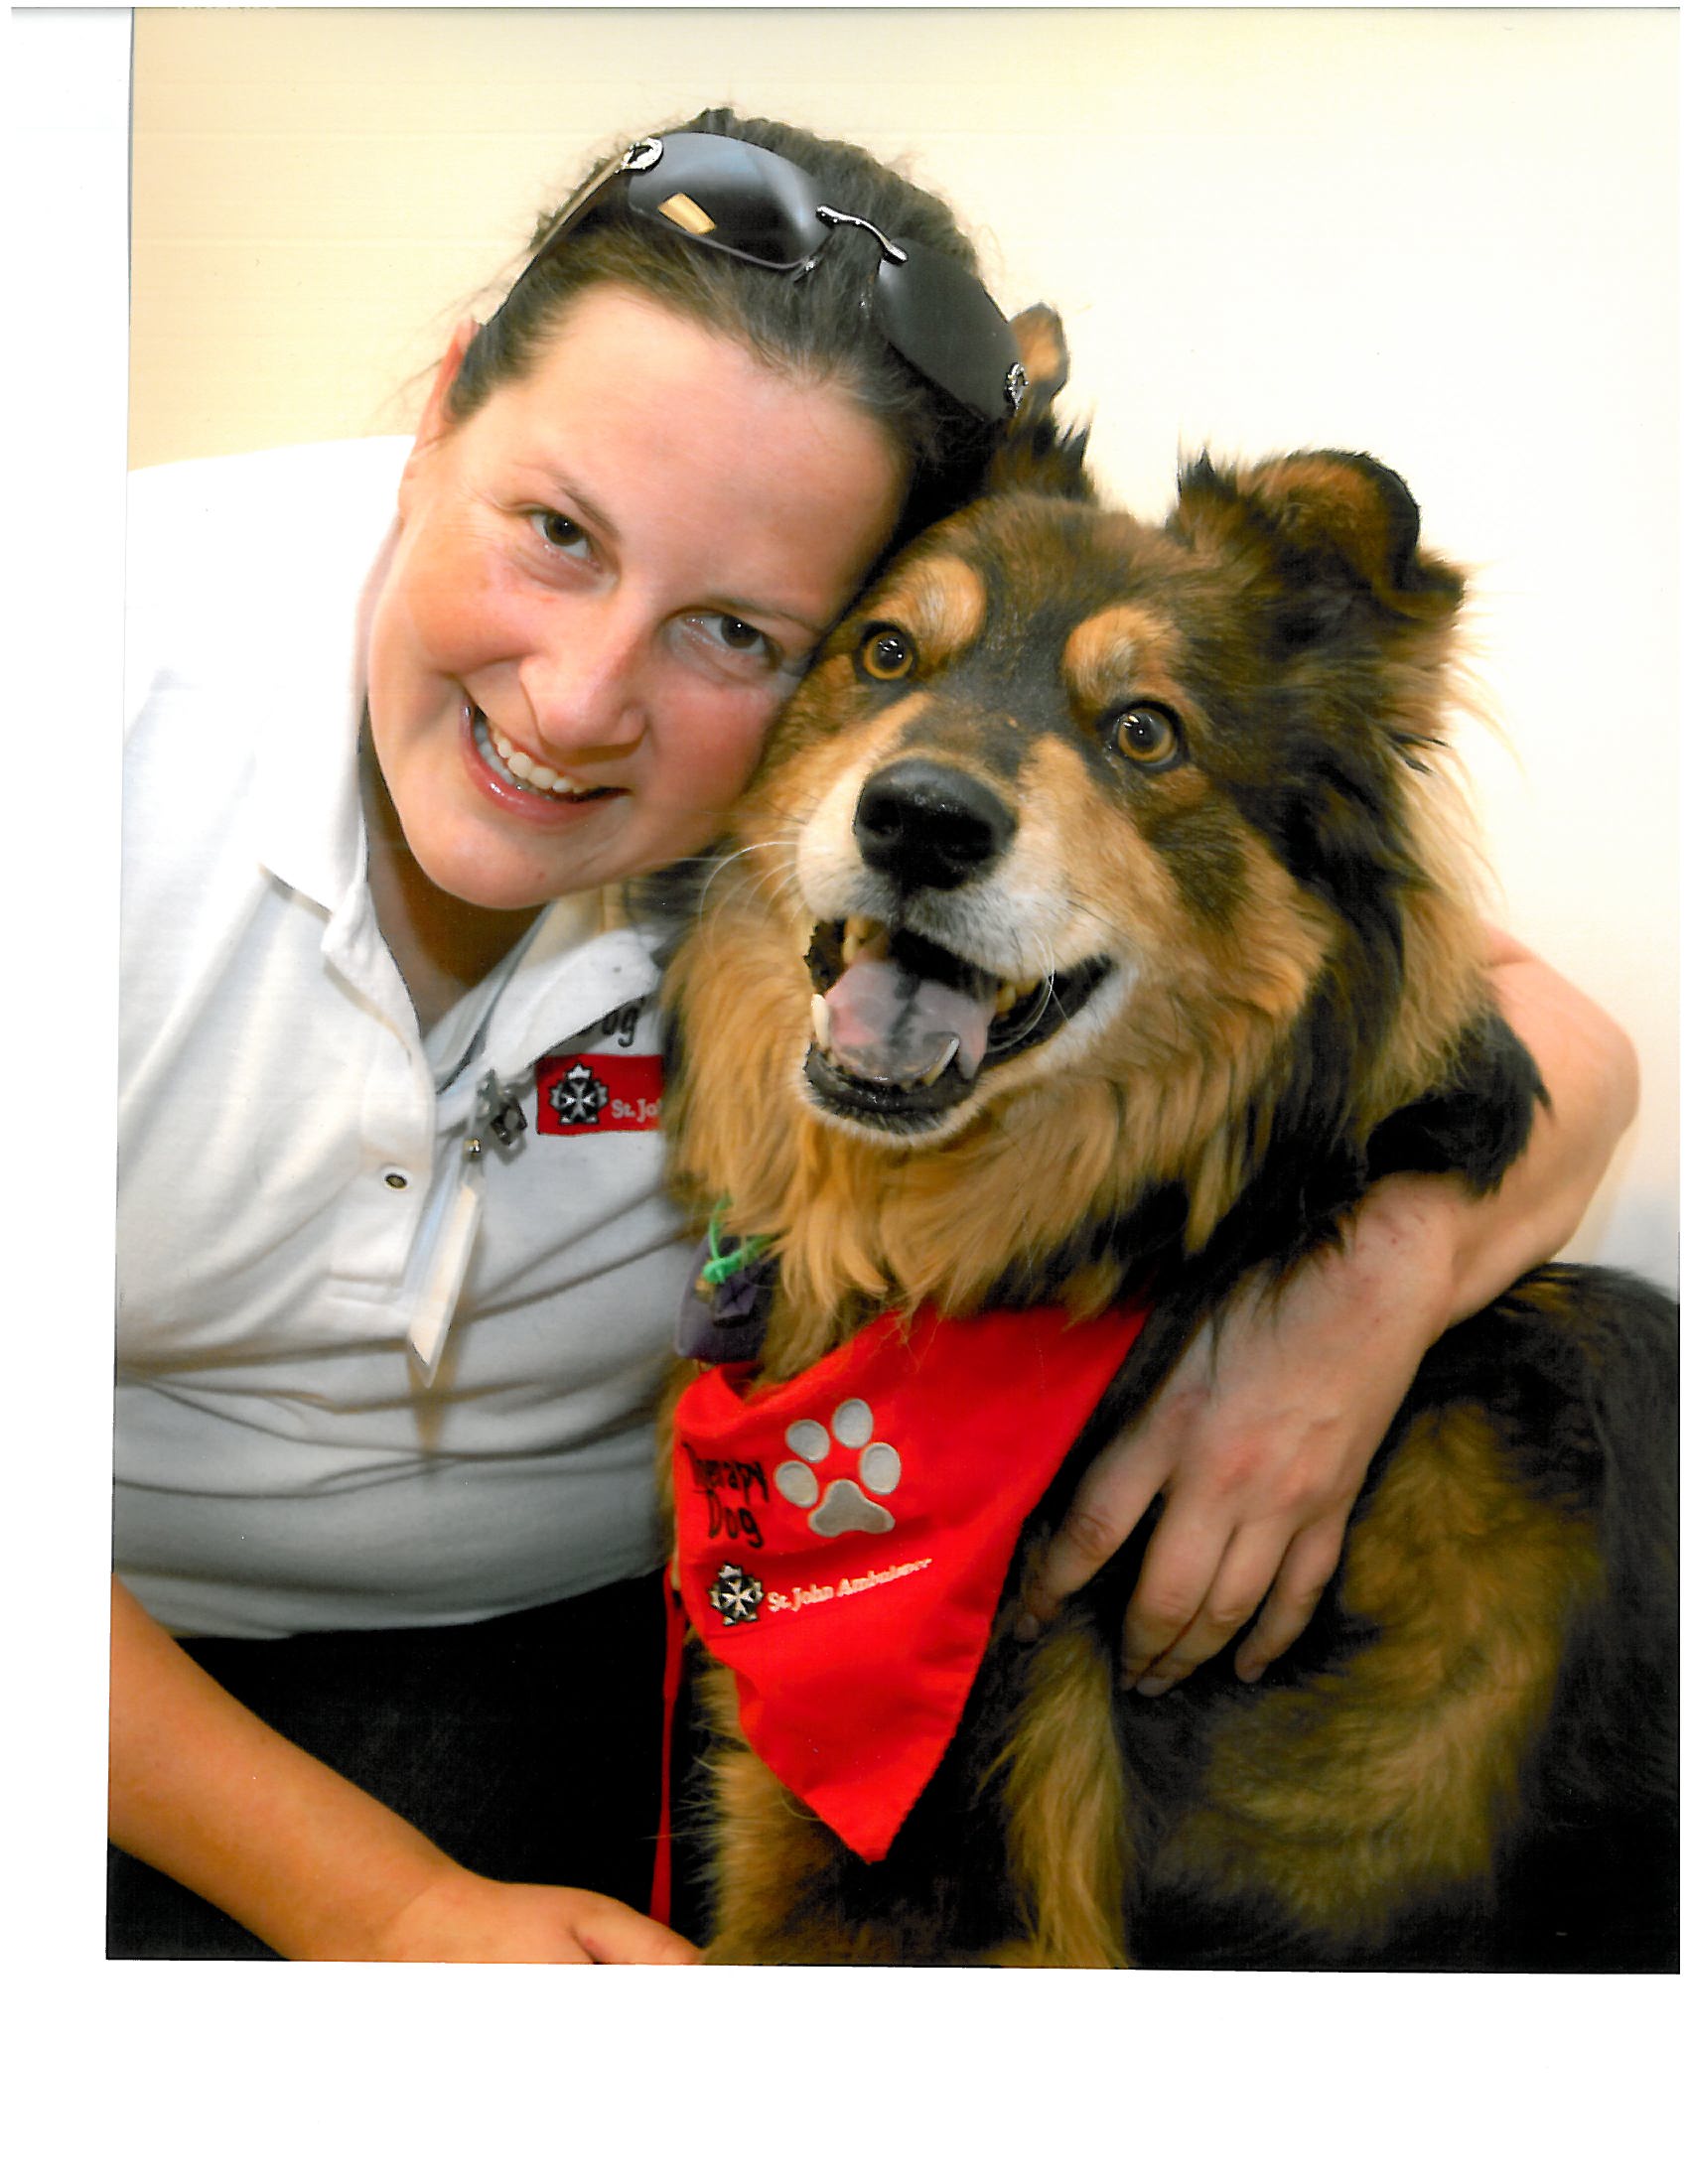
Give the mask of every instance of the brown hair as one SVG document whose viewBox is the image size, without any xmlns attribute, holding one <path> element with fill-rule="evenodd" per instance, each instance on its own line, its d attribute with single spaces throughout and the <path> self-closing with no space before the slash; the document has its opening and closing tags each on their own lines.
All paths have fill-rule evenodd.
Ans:
<svg viewBox="0 0 1688 2184">
<path fill-rule="evenodd" d="M 759 358 L 797 377 L 838 383 L 879 424 L 910 461 L 910 485 L 892 547 L 976 495 L 998 435 L 917 373 L 881 335 L 863 305 L 879 249 L 870 234 L 836 229 L 809 274 L 799 282 L 693 244 L 636 218 L 612 191 L 581 230 L 527 269 L 469 346 L 448 395 L 445 414 L 453 425 L 465 421 L 501 385 L 522 376 L 574 298 L 593 285 L 616 282 L 743 341 Z M 817 138 L 793 127 L 714 108 L 679 126 L 688 131 L 734 137 L 787 158 L 813 176 L 829 200 L 889 233 L 950 257 L 977 275 L 975 253 L 944 205 L 854 145 Z M 536 222 L 531 247 L 536 247 L 556 217 L 549 211 Z"/>
</svg>

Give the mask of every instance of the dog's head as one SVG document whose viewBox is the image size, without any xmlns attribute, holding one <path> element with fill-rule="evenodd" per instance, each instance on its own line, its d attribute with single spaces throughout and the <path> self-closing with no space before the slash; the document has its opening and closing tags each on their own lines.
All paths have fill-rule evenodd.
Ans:
<svg viewBox="0 0 1688 2184">
<path fill-rule="evenodd" d="M 1037 397 L 987 495 L 906 552 L 836 631 L 788 708 L 738 818 L 732 859 L 710 895 L 723 987 L 735 984 L 740 1058 L 772 1072 L 778 1102 L 757 1126 L 839 1133 L 903 1161 L 970 1143 L 984 1126 L 1023 1162 L 1061 1157 L 1071 1105 L 1100 1092 L 1089 1135 L 1109 1150 L 1109 1194 L 1163 1181 L 1183 1184 L 1197 1237 L 1221 1215 L 1288 1106 L 1358 1133 L 1429 1086 L 1476 1003 L 1479 957 L 1474 920 L 1448 885 L 1425 751 L 1438 738 L 1461 576 L 1421 546 L 1417 505 L 1397 476 L 1363 455 L 1306 452 L 1237 471 L 1201 459 L 1186 468 L 1173 516 L 1154 526 L 1093 503 L 1076 436 L 1057 434 Z"/>
</svg>

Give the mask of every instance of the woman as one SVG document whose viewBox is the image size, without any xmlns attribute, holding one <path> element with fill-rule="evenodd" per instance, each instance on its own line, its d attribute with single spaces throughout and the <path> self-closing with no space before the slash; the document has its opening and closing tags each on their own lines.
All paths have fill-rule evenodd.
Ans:
<svg viewBox="0 0 1688 2184">
<path fill-rule="evenodd" d="M 658 1189 L 654 934 L 628 919 L 621 885 L 706 845 L 812 648 L 889 547 L 973 491 L 1011 398 L 1002 327 L 943 208 L 854 150 L 717 113 L 632 156 L 553 222 L 494 320 L 454 335 L 409 453 L 370 443 L 181 467 L 136 484 L 126 856 L 112 1834 L 114 1954 L 686 1962 L 691 1945 L 638 1914 L 653 1815 L 658 1641 L 647 1419 L 685 1252 Z M 1429 1340 L 1569 1235 L 1629 1110 L 1630 1066 L 1622 1037 L 1533 959 L 1503 946 L 1496 975 L 1556 1104 L 1504 1192 L 1481 1208 L 1435 1180 L 1397 1176 L 1365 1203 L 1347 1255 L 1304 1270 L 1276 1310 L 1192 1353 L 1149 1420 L 1091 1472 L 1033 1601 L 1045 1615 L 1165 1496 L 1126 1631 L 1126 1671 L 1147 1701 L 1212 1653 L 1265 1601 L 1237 1668 L 1257 1675 L 1307 1621 L 1374 1443 Z"/>
</svg>

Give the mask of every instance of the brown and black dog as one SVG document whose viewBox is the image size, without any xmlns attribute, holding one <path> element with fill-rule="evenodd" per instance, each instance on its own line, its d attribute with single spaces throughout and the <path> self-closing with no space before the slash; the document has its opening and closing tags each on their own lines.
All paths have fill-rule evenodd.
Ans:
<svg viewBox="0 0 1688 2184">
<path fill-rule="evenodd" d="M 786 712 L 673 965 L 670 1127 L 676 1185 L 704 1218 L 767 1251 L 760 1363 L 734 1367 L 753 1402 L 881 1320 L 1052 1307 L 1085 1323 L 1140 1299 L 1149 1318 L 1068 1459 L 1034 1494 L 955 1731 L 883 1854 L 852 1851 L 740 1735 L 746 1676 L 707 1666 L 716 1961 L 1663 1970 L 1674 1962 L 1674 1307 L 1638 1283 L 1595 1268 L 1544 1267 L 1433 1348 L 1367 1478 L 1337 1574 L 1310 1631 L 1256 1687 L 1240 1686 L 1224 1657 L 1152 1703 L 1117 1689 L 1117 1637 L 1142 1546 L 1133 1542 L 1031 1646 L 1013 1640 L 1019 1584 L 1089 1454 L 1155 1391 L 1196 1329 L 1241 1283 L 1339 1244 L 1342 1215 L 1382 1172 L 1434 1169 L 1488 1191 L 1525 1145 L 1542 1094 L 1533 1066 L 1495 1012 L 1443 747 L 1461 575 L 1420 545 L 1418 509 L 1399 478 L 1366 456 L 1305 452 L 1237 471 L 1194 462 L 1164 526 L 1096 505 L 1078 434 L 1057 432 L 1048 406 L 1065 363 L 1045 325 L 1046 366 L 986 495 L 905 552 L 834 634 Z M 763 1464 L 693 1465 L 673 1484 L 738 1523 L 705 1622 L 776 1624 L 757 1550 L 788 1482 Z M 848 1461 L 858 1529 L 891 1532 L 900 1462 L 863 1425 L 788 1442 L 805 1503 Z M 890 1534 L 871 1580 L 926 1581 Z"/>
</svg>

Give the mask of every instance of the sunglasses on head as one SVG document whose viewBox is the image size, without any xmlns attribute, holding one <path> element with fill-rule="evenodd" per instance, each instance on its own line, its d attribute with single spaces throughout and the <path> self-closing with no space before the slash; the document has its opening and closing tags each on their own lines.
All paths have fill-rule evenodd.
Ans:
<svg viewBox="0 0 1688 2184">
<path fill-rule="evenodd" d="M 807 274 L 839 227 L 861 228 L 873 236 L 881 252 L 871 291 L 871 312 L 880 333 L 917 372 L 987 423 L 1001 423 L 1015 413 L 1027 386 L 1012 330 L 981 284 L 956 261 L 911 241 L 889 238 L 866 219 L 823 203 L 816 181 L 798 166 L 759 146 L 729 137 L 685 132 L 638 140 L 596 175 L 564 208 L 540 240 L 522 277 L 556 248 L 621 182 L 633 212 L 698 245 L 795 279 Z"/>
</svg>

